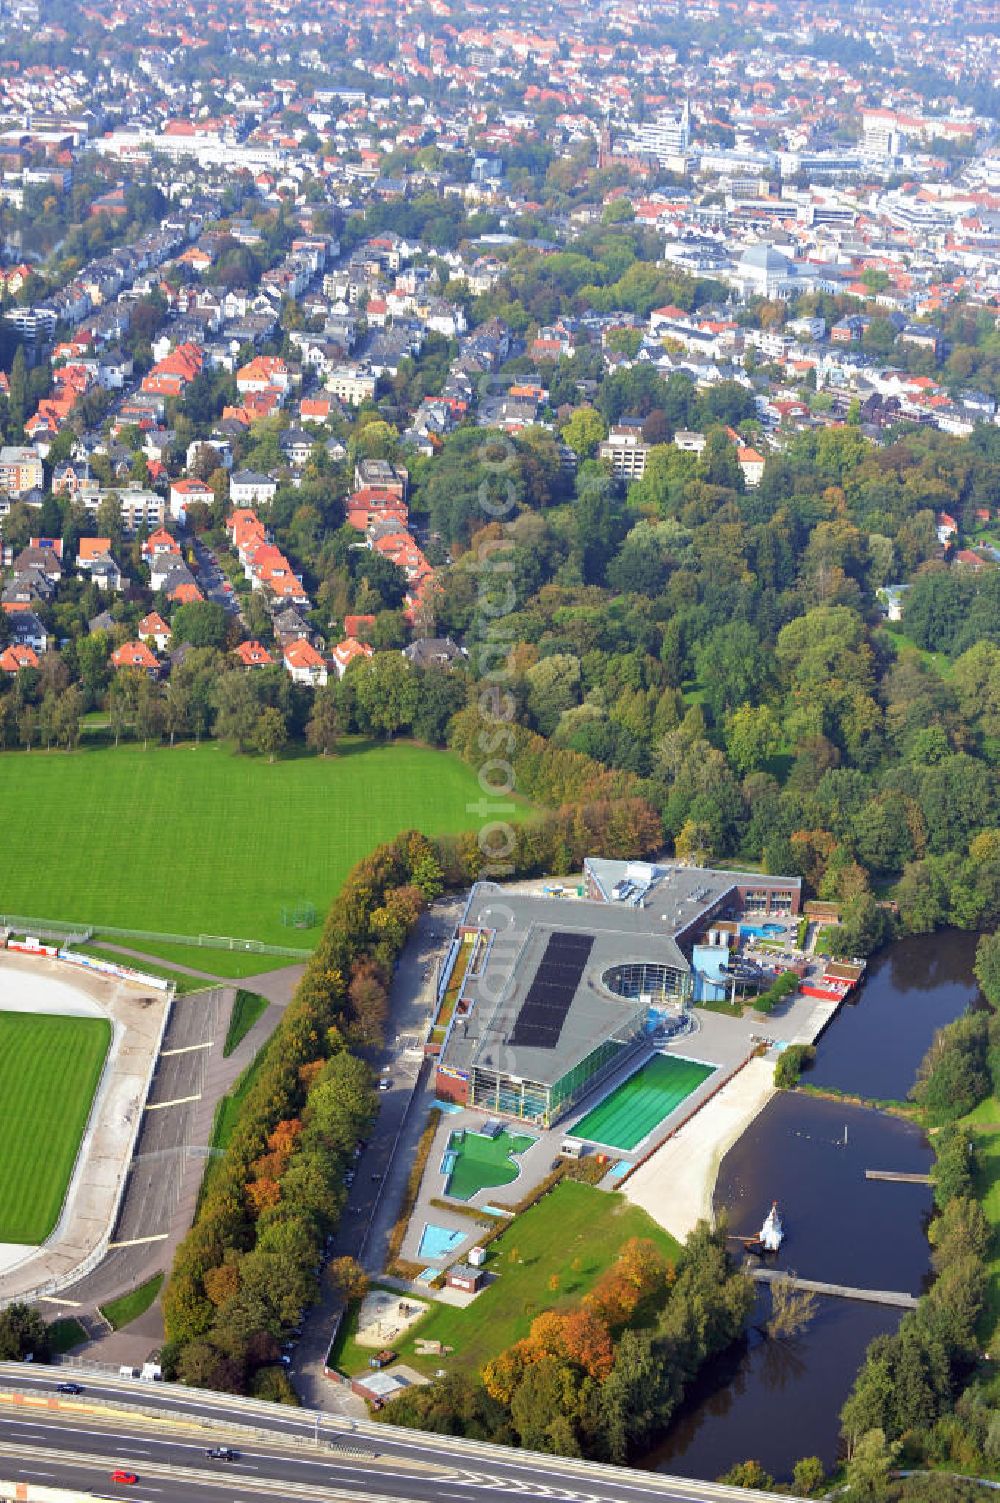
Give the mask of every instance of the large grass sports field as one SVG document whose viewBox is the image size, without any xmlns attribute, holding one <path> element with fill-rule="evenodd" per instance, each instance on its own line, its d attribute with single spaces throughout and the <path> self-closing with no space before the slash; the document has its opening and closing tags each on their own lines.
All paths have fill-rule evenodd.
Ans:
<svg viewBox="0 0 1000 1503">
<path fill-rule="evenodd" d="M 213 742 L 195 746 L 143 748 L 138 744 L 80 750 L 74 753 L 8 752 L 0 756 L 4 795 L 4 860 L 0 876 L 0 913 L 195 936 L 206 932 L 307 948 L 320 932 L 283 926 L 282 907 L 304 900 L 315 905 L 319 924 L 350 868 L 374 847 L 410 827 L 435 835 L 475 828 L 478 816 L 467 811 L 482 796 L 474 773 L 452 754 L 402 742 L 382 747 L 355 741 L 336 757 L 292 756 L 275 762 L 236 755 L 227 745 Z M 212 957 L 225 958 L 225 951 L 200 950 L 187 963 L 212 972 Z"/>
<path fill-rule="evenodd" d="M 689 1095 L 713 1073 L 713 1067 L 678 1057 L 658 1054 L 614 1090 L 571 1129 L 572 1136 L 626 1151 L 634 1148 Z"/>
<path fill-rule="evenodd" d="M 58 1219 L 111 1037 L 111 1024 L 107 1020 L 0 1011 L 0 1242 L 36 1244 L 48 1237 Z"/>
</svg>

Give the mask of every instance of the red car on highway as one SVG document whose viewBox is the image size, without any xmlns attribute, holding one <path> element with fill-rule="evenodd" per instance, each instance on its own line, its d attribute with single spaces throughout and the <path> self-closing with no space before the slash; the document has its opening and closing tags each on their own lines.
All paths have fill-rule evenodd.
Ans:
<svg viewBox="0 0 1000 1503">
<path fill-rule="evenodd" d="M 123 1469 L 116 1469 L 110 1475 L 110 1482 L 123 1485 L 133 1485 L 137 1483 L 138 1479 L 137 1475 L 131 1471 Z"/>
</svg>

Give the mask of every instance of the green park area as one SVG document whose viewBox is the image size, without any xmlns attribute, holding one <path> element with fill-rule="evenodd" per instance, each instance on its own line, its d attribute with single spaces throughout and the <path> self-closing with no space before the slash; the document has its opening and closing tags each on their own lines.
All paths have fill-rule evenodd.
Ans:
<svg viewBox="0 0 1000 1503">
<path fill-rule="evenodd" d="M 58 1220 L 111 1038 L 111 1024 L 105 1019 L 56 1016 L 17 1012 L 0 1012 L 0 1159 L 5 1167 L 0 1179 L 0 1242 L 35 1244 L 43 1242 Z"/>
<path fill-rule="evenodd" d="M 528 1334 L 532 1321 L 540 1312 L 576 1305 L 611 1265 L 624 1244 L 634 1237 L 650 1239 L 667 1259 L 677 1259 L 680 1245 L 641 1209 L 630 1205 L 620 1194 L 607 1193 L 578 1182 L 565 1181 L 521 1215 L 488 1246 L 485 1268 L 494 1280 L 465 1310 L 438 1303 L 394 1345 L 401 1359 L 429 1375 L 443 1367 L 450 1371 L 477 1372 L 492 1356 Z M 357 1326 L 349 1312 L 332 1350 L 332 1364 L 351 1374 L 367 1368 L 370 1349 L 359 1347 L 351 1337 Z M 416 1353 L 417 1340 L 439 1342 L 453 1352 L 424 1357 Z"/>
<path fill-rule="evenodd" d="M 474 773 L 454 755 L 406 742 L 381 746 L 355 739 L 337 757 L 293 756 L 274 762 L 238 755 L 225 743 L 143 748 L 140 743 L 70 752 L 7 752 L 1 758 L 5 793 L 4 862 L 0 885 L 0 912 L 59 921 L 198 937 L 206 932 L 303 949 L 314 945 L 329 903 L 353 865 L 379 844 L 412 827 L 429 834 L 457 833 L 476 824 L 467 807 L 480 797 Z M 161 959 L 218 975 L 243 976 L 281 964 L 281 960 L 217 948 L 179 947 L 160 940 L 121 940 Z M 311 908 L 311 928 L 296 927 L 294 917 Z"/>
</svg>

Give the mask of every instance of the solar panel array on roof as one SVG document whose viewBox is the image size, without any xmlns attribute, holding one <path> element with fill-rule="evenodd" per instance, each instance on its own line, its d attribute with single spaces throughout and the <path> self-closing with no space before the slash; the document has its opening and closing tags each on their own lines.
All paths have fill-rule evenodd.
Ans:
<svg viewBox="0 0 1000 1503">
<path fill-rule="evenodd" d="M 551 1049 L 557 1045 L 569 1009 L 594 942 L 593 937 L 587 934 L 556 931 L 550 935 L 543 955 L 517 1016 L 509 1041 L 510 1045 Z"/>
</svg>

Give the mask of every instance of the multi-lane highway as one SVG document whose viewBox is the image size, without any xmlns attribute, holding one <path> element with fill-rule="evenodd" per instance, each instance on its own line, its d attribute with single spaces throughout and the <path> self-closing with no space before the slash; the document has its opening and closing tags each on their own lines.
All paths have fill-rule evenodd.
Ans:
<svg viewBox="0 0 1000 1503">
<path fill-rule="evenodd" d="M 0 1366 L 0 1480 L 131 1498 L 140 1503 L 240 1503 L 257 1498 L 363 1500 L 367 1503 L 486 1503 L 501 1492 L 565 1503 L 719 1503 L 777 1496 L 655 1474 L 590 1464 L 362 1422 L 346 1426 L 314 1411 L 281 1411 L 279 1407 L 166 1385 L 143 1385 L 88 1374 L 7 1364 Z M 73 1375 L 85 1389 L 76 1399 L 57 1396 L 55 1385 Z M 238 1452 L 234 1462 L 210 1460 L 206 1448 L 223 1442 Z M 111 1483 L 110 1475 L 117 1467 L 137 1474 L 135 1486 Z M 10 1394 L 22 1394 L 26 1401 L 12 1408 Z M 149 1413 L 125 1412 L 133 1404 Z"/>
</svg>

